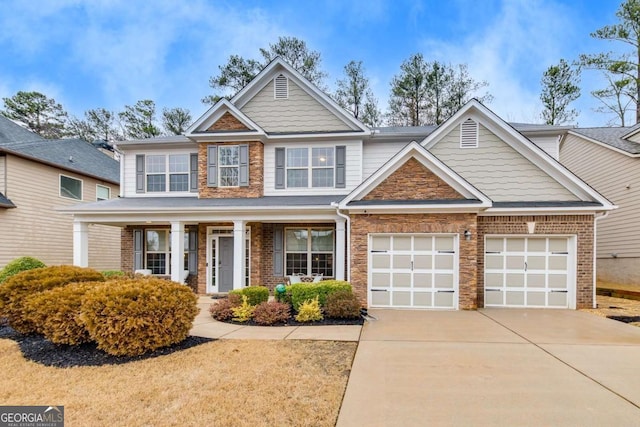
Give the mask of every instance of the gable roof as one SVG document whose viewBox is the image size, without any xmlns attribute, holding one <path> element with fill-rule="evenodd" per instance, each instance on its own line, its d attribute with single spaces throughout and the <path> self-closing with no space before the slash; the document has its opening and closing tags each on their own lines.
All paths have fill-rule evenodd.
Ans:
<svg viewBox="0 0 640 427">
<path fill-rule="evenodd" d="M 185 131 L 185 136 L 190 137 L 195 137 L 199 134 L 206 134 L 225 133 L 227 136 L 229 133 L 246 135 L 247 134 L 254 136 L 265 135 L 265 131 L 247 116 L 228 100 L 223 98 L 221 99 L 208 110 Z M 211 126 L 217 122 L 225 113 L 229 113 L 241 123 L 248 128 L 248 130 L 234 131 L 212 131 L 208 130 Z"/>
<path fill-rule="evenodd" d="M 231 99 L 231 103 L 235 105 L 238 109 L 242 109 L 255 95 L 279 73 L 284 72 L 291 80 L 342 121 L 353 129 L 354 132 L 369 134 L 370 130 L 367 126 L 355 118 L 339 105 L 320 89 L 308 80 L 299 72 L 280 57 L 276 57 L 262 70 L 258 74 L 253 80 L 242 89 Z"/>
<path fill-rule="evenodd" d="M 420 143 L 429 150 L 464 120 L 472 117 L 521 155 L 527 159 L 582 201 L 595 201 L 601 204 L 605 210 L 615 209 L 614 205 L 543 150 L 477 100 L 472 99 Z"/>
<path fill-rule="evenodd" d="M 1 115 L 0 116 L 0 147 L 8 143 L 18 142 L 39 141 L 44 141 L 44 138 L 37 134 L 29 130 L 24 128 L 11 120 Z"/>
<path fill-rule="evenodd" d="M 627 139 L 640 131 L 640 123 L 632 127 L 607 127 L 585 128 L 575 128 L 568 133 L 582 137 L 592 142 L 598 143 L 612 149 L 617 150 L 629 155 L 636 156 L 640 156 L 640 143 L 635 142 Z"/>
<path fill-rule="evenodd" d="M 485 208 L 491 206 L 491 200 L 481 192 L 416 142 L 412 141 L 401 150 L 380 168 L 359 185 L 340 202 L 340 209 L 358 206 L 365 206 L 369 208 L 385 208 L 391 206 L 397 207 L 404 204 L 413 208 L 427 207 L 432 209 L 436 207 L 450 209 L 474 207 L 472 208 Z M 361 201 L 364 197 L 407 162 L 412 157 L 466 199 L 458 200 L 405 200 Z"/>
</svg>

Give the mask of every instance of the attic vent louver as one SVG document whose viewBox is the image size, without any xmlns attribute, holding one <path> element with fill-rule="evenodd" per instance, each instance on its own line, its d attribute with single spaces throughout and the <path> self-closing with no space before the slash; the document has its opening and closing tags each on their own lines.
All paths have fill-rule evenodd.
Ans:
<svg viewBox="0 0 640 427">
<path fill-rule="evenodd" d="M 288 99 L 288 81 L 287 77 L 281 74 L 275 78 L 274 87 L 274 99 Z"/>
<path fill-rule="evenodd" d="M 460 148 L 478 148 L 478 123 L 469 118 L 460 124 Z"/>
</svg>

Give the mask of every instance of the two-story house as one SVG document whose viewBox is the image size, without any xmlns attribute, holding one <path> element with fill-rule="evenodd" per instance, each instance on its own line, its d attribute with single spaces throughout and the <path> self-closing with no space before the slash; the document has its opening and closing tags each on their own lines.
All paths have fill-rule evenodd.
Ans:
<svg viewBox="0 0 640 427">
<path fill-rule="evenodd" d="M 0 115 L 0 269 L 14 258 L 22 256 L 34 256 L 49 265 L 73 263 L 73 240 L 72 236 L 73 222 L 69 215 L 60 213 L 57 209 L 83 203 L 107 200 L 117 196 L 119 192 L 119 163 L 87 142 L 75 139 L 47 140 Z M 92 248 L 88 256 L 88 265 L 99 270 L 120 269 L 120 229 L 96 224 L 91 226 L 88 235 Z"/>
<path fill-rule="evenodd" d="M 144 270 L 181 281 L 186 270 L 200 293 L 224 292 L 250 285 L 274 285 L 299 274 L 349 280 L 363 304 L 371 307 L 472 309 L 485 306 L 590 308 L 594 303 L 594 231 L 597 216 L 615 207 L 524 135 L 529 132 L 554 149 L 558 135 L 567 129 L 520 125 L 520 132 L 474 99 L 438 128 L 391 128 L 371 129 L 359 122 L 282 60 L 276 59 L 232 99 L 219 101 L 190 127 L 184 136 L 122 142 L 118 146 L 121 153 L 121 197 L 104 203 L 75 206 L 66 210 L 74 215 L 75 263 L 84 266 L 90 246 L 85 236 L 92 223 L 122 227 L 122 268 L 129 271 Z"/>
</svg>

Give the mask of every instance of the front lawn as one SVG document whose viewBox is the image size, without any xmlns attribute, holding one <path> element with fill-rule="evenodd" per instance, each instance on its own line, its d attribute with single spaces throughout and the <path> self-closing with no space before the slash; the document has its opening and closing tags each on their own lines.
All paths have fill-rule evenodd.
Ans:
<svg viewBox="0 0 640 427">
<path fill-rule="evenodd" d="M 335 424 L 350 371 L 357 344 L 352 342 L 306 341 L 264 341 L 226 340 L 214 341 L 171 354 L 118 365 L 63 368 L 48 367 L 24 359 L 16 342 L 0 338 L 0 364 L 5 374 L 0 377 L 0 405 L 65 405 L 66 424 L 100 426 L 125 425 L 129 426 L 208 425 L 256 426 L 263 425 L 331 426 Z"/>
</svg>

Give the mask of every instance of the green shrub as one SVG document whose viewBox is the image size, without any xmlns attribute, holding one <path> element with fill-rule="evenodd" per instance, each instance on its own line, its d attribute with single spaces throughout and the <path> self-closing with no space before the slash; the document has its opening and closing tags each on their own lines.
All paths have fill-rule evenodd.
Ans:
<svg viewBox="0 0 640 427">
<path fill-rule="evenodd" d="M 307 300 L 301 303 L 299 307 L 298 313 L 295 318 L 297 322 L 310 322 L 323 320 L 322 310 L 321 309 L 318 296 L 313 299 Z"/>
<path fill-rule="evenodd" d="M 328 295 L 326 300 L 325 311 L 326 316 L 330 318 L 355 319 L 360 318 L 360 313 L 361 305 L 353 291 L 339 290 Z"/>
<path fill-rule="evenodd" d="M 316 283 L 298 283 L 291 285 L 291 300 L 294 310 L 299 311 L 299 307 L 302 302 L 318 297 L 320 306 L 324 307 L 327 295 L 338 290 L 347 290 L 351 291 L 351 285 L 345 281 L 329 280 Z"/>
<path fill-rule="evenodd" d="M 8 278 L 18 273 L 38 268 L 42 268 L 47 266 L 43 262 L 35 258 L 26 256 L 24 257 L 16 258 L 7 264 L 0 272 L 0 283 L 4 282 Z"/>
<path fill-rule="evenodd" d="M 124 271 L 118 270 L 105 270 L 100 273 L 107 279 L 115 278 L 119 277 L 123 277 L 126 275 Z"/>
<path fill-rule="evenodd" d="M 231 309 L 233 313 L 233 320 L 239 322 L 248 322 L 253 316 L 254 311 L 256 306 L 249 304 L 247 295 L 242 295 L 242 303 L 240 306 L 234 307 Z"/>
<path fill-rule="evenodd" d="M 264 302 L 256 306 L 253 315 L 254 321 L 259 325 L 267 326 L 279 323 L 285 323 L 289 320 L 291 313 L 291 308 L 289 304 L 273 301 L 270 302 Z"/>
<path fill-rule="evenodd" d="M 72 266 L 54 266 L 25 271 L 10 277 L 0 286 L 0 316 L 7 317 L 11 327 L 23 334 L 36 332 L 36 325 L 28 319 L 28 313 L 24 304 L 28 297 L 44 291 L 64 286 L 72 282 L 104 281 L 104 277 L 98 272 L 91 269 Z"/>
<path fill-rule="evenodd" d="M 228 298 L 226 299 L 221 299 L 210 305 L 209 311 L 212 316 L 215 320 L 222 321 L 228 321 L 233 317 L 233 313 L 232 308 L 239 306 L 233 302 Z"/>
<path fill-rule="evenodd" d="M 284 303 L 291 305 L 292 304 L 291 299 L 291 285 L 285 285 L 285 291 L 284 293 L 274 292 L 275 297 L 276 301 Z"/>
<path fill-rule="evenodd" d="M 108 285 L 89 290 L 83 297 L 80 318 L 87 329 L 92 340 L 96 342 L 99 348 L 110 354 L 118 356 L 126 355 L 131 356 L 139 355 L 180 342 L 186 338 L 198 311 L 196 295 L 185 285 L 157 278 L 127 278 L 110 280 Z"/>
<path fill-rule="evenodd" d="M 29 296 L 25 302 L 28 319 L 36 325 L 36 331 L 55 344 L 75 345 L 90 341 L 89 333 L 80 319 L 82 303 L 82 299 L 87 291 L 106 284 L 102 282 L 82 282 L 80 283 L 73 283 Z"/>
<path fill-rule="evenodd" d="M 269 288 L 262 286 L 250 286 L 242 289 L 229 291 L 229 295 L 244 295 L 248 297 L 248 303 L 255 306 L 263 302 L 268 301 L 269 295 Z"/>
</svg>

